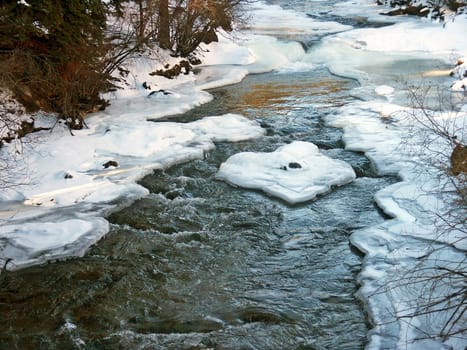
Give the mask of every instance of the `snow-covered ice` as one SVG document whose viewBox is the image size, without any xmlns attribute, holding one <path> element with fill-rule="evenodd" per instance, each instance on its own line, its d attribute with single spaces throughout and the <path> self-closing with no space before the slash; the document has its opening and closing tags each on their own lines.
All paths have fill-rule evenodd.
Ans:
<svg viewBox="0 0 467 350">
<path fill-rule="evenodd" d="M 262 2 L 255 2 L 248 9 L 251 17 L 245 30 L 250 30 L 257 34 L 263 34 L 281 36 L 289 34 L 299 35 L 301 34 L 321 36 L 327 34 L 341 32 L 353 28 L 347 25 L 343 25 L 333 21 L 317 21 L 312 19 L 304 13 L 299 13 L 292 10 L 285 10 L 277 5 L 267 5 Z"/>
<path fill-rule="evenodd" d="M 391 95 L 393 94 L 395 90 L 393 87 L 386 85 L 382 85 L 375 88 L 375 92 L 379 95 Z"/>
<path fill-rule="evenodd" d="M 280 198 L 292 204 L 310 200 L 321 194 L 329 192 L 332 186 L 341 186 L 354 180 L 356 176 L 351 166 L 343 161 L 331 159 L 320 152 L 317 146 L 312 143 L 300 141 L 295 141 L 290 144 L 285 145 L 270 153 L 264 153 L 244 152 L 233 155 L 221 165 L 216 177 L 238 186 L 253 189 L 259 189 L 269 194 Z"/>
<path fill-rule="evenodd" d="M 154 169 L 163 169 L 177 163 L 203 158 L 205 153 L 215 147 L 214 141 L 229 141 L 234 142 L 262 136 L 265 132 L 256 122 L 239 115 L 228 115 L 207 117 L 190 123 L 154 122 L 135 120 L 130 124 L 114 122 L 106 125 L 96 116 L 89 120 L 89 128 L 75 132 L 73 137 L 65 127 L 48 135 L 42 143 L 32 143 L 34 149 L 28 149 L 28 168 L 31 174 L 19 174 L 20 185 L 2 191 L 0 198 L 6 203 L 14 203 L 16 208 L 7 207 L 2 210 L 0 220 L 4 221 L 0 234 L 3 239 L 0 247 L 1 257 L 13 259 L 11 266 L 15 268 L 71 255 L 80 255 L 107 232 L 108 226 L 101 223 L 104 219 L 97 221 L 101 225 L 85 225 L 96 221 L 95 215 L 104 215 L 113 208 L 146 195 L 149 191 L 134 182 Z M 68 220 L 58 220 L 53 214 L 57 208 L 67 209 L 62 213 Z"/>
<path fill-rule="evenodd" d="M 105 219 L 98 217 L 86 217 L 85 220 L 76 218 L 55 222 L 43 222 L 45 223 L 31 221 L 9 225 L 4 225 L 0 227 L 0 236 L 8 242 L 2 248 L 2 254 L 7 257 L 14 257 L 14 265 L 18 268 L 40 263 L 44 263 L 71 256 L 82 256 L 89 247 L 91 245 L 95 243 L 107 233 L 109 229 L 109 224 Z"/>
</svg>

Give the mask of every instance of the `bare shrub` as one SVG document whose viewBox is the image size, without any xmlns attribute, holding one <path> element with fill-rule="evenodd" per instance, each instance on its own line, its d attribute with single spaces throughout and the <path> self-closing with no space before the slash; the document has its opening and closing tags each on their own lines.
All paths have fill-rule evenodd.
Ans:
<svg viewBox="0 0 467 350">
<path fill-rule="evenodd" d="M 184 0 L 169 1 L 165 0 L 129 0 L 127 1 L 116 1 L 114 15 L 125 23 L 129 23 L 131 28 L 127 28 L 127 33 L 134 33 L 134 40 L 133 45 L 140 48 L 157 43 L 160 47 L 171 51 L 174 56 L 181 57 L 186 57 L 197 49 L 201 43 L 208 43 L 218 40 L 216 30 L 220 28 L 226 31 L 231 31 L 233 22 L 240 20 L 240 5 L 250 0 L 224 0 L 218 1 L 210 0 L 206 1 L 192 0 L 188 1 Z"/>
<path fill-rule="evenodd" d="M 465 170 L 466 158 L 466 117 L 460 109 L 467 102 L 464 93 L 454 93 L 432 86 L 412 86 L 407 88 L 411 105 L 407 117 L 412 131 L 403 146 L 404 151 L 410 151 L 422 165 L 418 168 L 421 182 L 428 177 L 430 184 L 437 184 L 435 189 L 429 184 L 430 195 L 436 197 L 440 203 L 433 212 L 427 213 L 433 223 L 432 232 L 425 238 L 418 238 L 419 250 L 417 255 L 406 259 L 411 262 L 402 262 L 389 283 L 380 287 L 375 294 L 384 294 L 393 300 L 393 305 L 403 306 L 394 311 L 393 318 L 408 326 L 418 334 L 412 341 L 427 339 L 437 339 L 443 341 L 456 338 L 466 339 L 467 325 L 467 262 L 466 258 L 467 248 L 467 195 L 466 184 L 467 174 Z"/>
<path fill-rule="evenodd" d="M 23 148 L 23 141 L 21 138 L 22 135 L 33 127 L 33 120 L 24 114 L 24 109 L 11 95 L 8 90 L 0 88 L 0 98 L 2 102 L 0 106 L 0 189 L 4 190 L 20 185 L 17 176 L 18 173 L 23 174 L 25 170 L 24 165 L 21 161 L 21 157 Z M 11 151 L 7 152 L 1 148 L 8 143 Z"/>
</svg>

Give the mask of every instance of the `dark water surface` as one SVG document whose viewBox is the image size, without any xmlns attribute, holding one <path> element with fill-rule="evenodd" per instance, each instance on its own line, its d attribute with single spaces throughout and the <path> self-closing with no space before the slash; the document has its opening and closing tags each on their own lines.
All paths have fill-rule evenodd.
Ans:
<svg viewBox="0 0 467 350">
<path fill-rule="evenodd" d="M 384 220 L 374 206 L 373 197 L 375 192 L 393 182 L 393 178 L 377 178 L 364 155 L 342 150 L 341 130 L 328 127 L 323 122 L 323 116 L 351 101 L 349 92 L 357 83 L 333 76 L 324 68 L 308 72 L 260 74 L 247 77 L 241 84 L 213 90 L 215 100 L 175 119 L 183 122 L 209 115 L 236 112 L 259 121 L 269 132 L 262 139 L 239 143 L 221 143 L 202 160 L 191 162 L 149 175 L 140 182 L 151 191 L 151 195 L 110 216 L 111 232 L 82 258 L 8 273 L 0 291 L 0 349 L 328 349 L 361 349 L 365 347 L 367 330 L 366 317 L 361 306 L 354 296 L 361 259 L 349 245 L 349 235 L 355 230 Z M 271 151 L 294 140 L 314 142 L 329 156 L 350 162 L 359 176 L 355 181 L 311 202 L 292 206 L 259 192 L 233 187 L 214 179 L 218 166 L 231 155 L 241 151 Z"/>
</svg>

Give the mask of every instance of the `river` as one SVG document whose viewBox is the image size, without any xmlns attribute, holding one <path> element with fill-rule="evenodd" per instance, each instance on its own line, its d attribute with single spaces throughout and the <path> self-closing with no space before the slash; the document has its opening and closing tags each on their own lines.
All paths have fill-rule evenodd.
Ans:
<svg viewBox="0 0 467 350">
<path fill-rule="evenodd" d="M 39 267 L 32 267 L 9 273 L 7 286 L 0 291 L 2 327 L 0 334 L 0 349 L 320 349 L 363 349 L 367 342 L 368 318 L 361 303 L 355 296 L 358 287 L 356 277 L 361 268 L 361 256 L 348 242 L 353 231 L 382 222 L 386 219 L 374 204 L 374 193 L 398 180 L 393 177 L 381 177 L 376 174 L 370 162 L 363 154 L 344 150 L 341 130 L 327 126 L 323 118 L 356 99 L 350 92 L 359 85 L 355 80 L 338 77 L 323 67 L 306 71 L 273 72 L 248 76 L 239 84 L 211 90 L 214 100 L 183 115 L 172 117 L 171 121 L 187 122 L 206 116 L 233 112 L 258 120 L 268 133 L 260 139 L 236 143 L 220 143 L 201 160 L 185 163 L 147 176 L 140 183 L 150 190 L 150 195 L 111 215 L 111 231 L 82 257 Z M 358 175 L 356 180 L 312 201 L 297 205 L 290 205 L 259 192 L 233 187 L 214 178 L 220 164 L 233 154 L 243 151 L 269 152 L 295 140 L 314 142 L 325 155 L 350 163 Z M 275 4 L 327 18 L 327 9 L 336 2 L 270 1 Z M 282 38 L 300 41 L 310 51 L 320 38 L 287 35 Z"/>
</svg>

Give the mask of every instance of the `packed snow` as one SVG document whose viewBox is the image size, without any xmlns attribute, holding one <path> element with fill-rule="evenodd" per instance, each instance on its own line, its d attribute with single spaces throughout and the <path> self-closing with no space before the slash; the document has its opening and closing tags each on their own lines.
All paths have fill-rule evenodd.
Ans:
<svg viewBox="0 0 467 350">
<path fill-rule="evenodd" d="M 231 37 L 223 34 L 219 41 L 203 48 L 204 55 L 200 73 L 183 75 L 173 80 L 147 74 L 159 68 L 154 60 L 139 58 L 129 63 L 130 73 L 125 88 L 108 96 L 112 105 L 106 110 L 87 119 L 88 129 L 75 131 L 73 137 L 63 125 L 56 124 L 52 131 L 42 131 L 25 137 L 22 162 L 27 168 L 19 167 L 14 177 L 18 186 L 2 189 L 0 196 L 0 262 L 12 257 L 8 268 L 13 269 L 74 255 L 80 256 L 108 231 L 108 223 L 103 217 L 115 209 L 148 194 L 136 181 L 152 170 L 166 168 L 176 163 L 202 158 L 219 141 L 237 141 L 265 135 L 258 124 L 239 115 L 212 116 L 190 123 L 156 122 L 160 118 L 184 112 L 212 99 L 206 89 L 239 82 L 248 74 L 298 67 L 308 69 L 318 66 L 327 66 L 333 73 L 358 80 L 362 85 L 351 93 L 358 98 L 325 119 L 328 124 L 343 128 L 345 148 L 366 153 L 378 173 L 398 175 L 402 181 L 376 193 L 375 202 L 391 219 L 375 227 L 369 227 L 353 233 L 350 242 L 365 254 L 358 281 L 361 286 L 358 294 L 364 303 L 372 322 L 367 349 L 464 349 L 467 345 L 465 334 L 445 338 L 427 338 L 425 333 L 436 332 L 446 314 L 405 318 L 405 313 L 413 308 L 422 286 L 416 283 L 409 288 L 390 284 L 416 265 L 423 255 L 445 242 L 449 245 L 433 254 L 433 260 L 448 268 L 455 265 L 465 272 L 465 227 L 440 236 L 435 229 L 437 214 L 449 208 L 449 199 L 438 194 L 450 185 L 439 181 L 439 169 L 429 166 L 425 149 L 417 149 L 418 134 L 408 140 L 410 108 L 406 96 L 407 81 L 433 83 L 443 90 L 452 89 L 460 101 L 466 92 L 467 18 L 463 15 L 443 24 L 425 19 L 385 17 L 379 15 L 382 9 L 369 0 L 355 0 L 337 4 L 333 11 L 338 15 L 352 14 L 379 21 L 395 22 L 388 27 L 356 29 L 333 22 L 320 23 L 302 14 L 261 3 L 252 4 L 253 24 Z M 217 176 L 237 185 L 269 191 L 271 180 L 276 188 L 270 193 L 291 202 L 313 198 L 318 192 L 302 197 L 304 189 L 315 186 L 312 164 L 317 158 L 321 164 L 336 164 L 318 153 L 312 144 L 294 142 L 270 154 L 237 154 L 222 165 Z M 324 39 L 307 52 L 299 43 L 280 40 L 274 36 L 286 37 L 287 31 L 316 35 Z M 465 143 L 465 125 L 467 110 L 465 103 L 460 111 L 436 115 L 460 129 L 459 140 Z M 326 180 L 325 187 L 349 182 L 355 176 L 346 165 L 339 163 L 342 169 Z M 37 114 L 36 125 L 47 127 L 52 126 L 54 117 Z M 17 148 L 10 145 L 0 149 L 0 159 L 16 153 Z M 449 153 L 449 146 L 435 139 L 432 145 L 441 153 Z"/>
<path fill-rule="evenodd" d="M 321 194 L 329 192 L 332 186 L 341 186 L 354 180 L 356 176 L 351 166 L 343 161 L 332 159 L 321 154 L 317 146 L 312 143 L 300 141 L 295 141 L 290 144 L 282 146 L 272 153 L 264 153 L 244 152 L 233 155 L 222 164 L 216 177 L 238 186 L 253 189 L 259 189 L 269 194 L 280 198 L 292 204 L 310 200 Z"/>
</svg>

